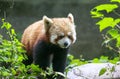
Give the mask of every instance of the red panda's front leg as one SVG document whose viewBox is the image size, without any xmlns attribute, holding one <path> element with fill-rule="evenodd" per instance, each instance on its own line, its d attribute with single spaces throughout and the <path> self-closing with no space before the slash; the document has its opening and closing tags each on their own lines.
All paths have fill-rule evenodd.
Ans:
<svg viewBox="0 0 120 79">
<path fill-rule="evenodd" d="M 50 66 L 50 55 L 49 48 L 47 43 L 43 41 L 39 41 L 41 42 L 38 42 L 36 46 L 34 47 L 33 52 L 33 63 L 37 65 L 39 65 L 39 67 L 45 70 L 46 70 L 46 68 Z"/>
<path fill-rule="evenodd" d="M 67 55 L 68 51 L 68 49 L 61 49 L 61 50 L 54 52 L 53 57 L 53 70 L 55 71 L 64 73 L 65 68 L 66 64 Z"/>
</svg>

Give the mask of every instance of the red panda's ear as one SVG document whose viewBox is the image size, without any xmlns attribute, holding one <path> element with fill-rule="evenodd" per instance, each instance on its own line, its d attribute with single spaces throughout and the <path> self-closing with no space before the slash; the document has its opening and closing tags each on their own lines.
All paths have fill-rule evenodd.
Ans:
<svg viewBox="0 0 120 79">
<path fill-rule="evenodd" d="M 45 27 L 46 30 L 48 30 L 52 24 L 53 23 L 52 19 L 48 18 L 47 16 L 43 16 L 43 20 Z"/>
<path fill-rule="evenodd" d="M 69 12 L 68 17 L 73 24 L 74 22 L 74 18 L 72 14 L 70 13 Z"/>
</svg>

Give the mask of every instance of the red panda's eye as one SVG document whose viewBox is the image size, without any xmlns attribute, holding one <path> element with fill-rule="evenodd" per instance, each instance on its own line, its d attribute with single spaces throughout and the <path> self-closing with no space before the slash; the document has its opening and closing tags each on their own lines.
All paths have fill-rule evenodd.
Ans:
<svg viewBox="0 0 120 79">
<path fill-rule="evenodd" d="M 72 38 L 69 34 L 68 38 Z"/>
<path fill-rule="evenodd" d="M 64 37 L 62 34 L 61 36 L 59 36 L 60 39 Z"/>
</svg>

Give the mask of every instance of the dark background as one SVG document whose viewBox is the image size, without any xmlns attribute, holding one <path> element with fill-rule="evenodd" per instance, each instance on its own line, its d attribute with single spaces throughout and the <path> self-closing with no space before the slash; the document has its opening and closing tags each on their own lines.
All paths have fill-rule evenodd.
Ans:
<svg viewBox="0 0 120 79">
<path fill-rule="evenodd" d="M 90 11 L 93 8 L 99 4 L 103 3 L 107 3 L 109 1 L 107 0 L 0 0 L 0 17 L 1 19 L 4 18 L 12 24 L 16 31 L 18 35 L 19 40 L 20 39 L 23 32 L 26 27 L 30 24 L 34 22 L 42 19 L 43 15 L 46 15 L 51 18 L 54 17 L 65 17 L 69 14 L 67 13 L 71 13 L 73 14 L 75 19 L 75 23 L 77 27 L 77 40 L 75 44 L 71 47 L 70 52 L 72 54 L 77 58 L 79 58 L 80 55 L 83 55 L 83 58 L 86 59 L 93 59 L 94 57 L 98 57 L 102 55 L 107 55 L 107 53 L 110 54 L 110 51 L 104 47 L 102 45 L 103 40 L 100 32 L 99 31 L 98 26 L 95 25 L 96 20 L 91 18 Z M 4 32 L 0 30 L 0 33 L 4 34 Z"/>
</svg>

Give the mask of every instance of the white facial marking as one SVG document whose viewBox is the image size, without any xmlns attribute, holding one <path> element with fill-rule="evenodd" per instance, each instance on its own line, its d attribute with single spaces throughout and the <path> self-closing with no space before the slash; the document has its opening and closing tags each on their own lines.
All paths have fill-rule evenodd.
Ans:
<svg viewBox="0 0 120 79">
<path fill-rule="evenodd" d="M 70 32 L 67 33 L 68 35 L 72 35 L 72 33 Z"/>
<path fill-rule="evenodd" d="M 57 35 L 51 35 L 50 40 L 51 43 L 56 44 L 55 39 L 57 39 Z"/>
<path fill-rule="evenodd" d="M 72 36 L 73 36 L 73 42 L 71 43 L 75 43 L 76 39 L 76 32 L 74 32 Z"/>
<path fill-rule="evenodd" d="M 65 37 L 63 38 L 57 42 L 60 47 L 63 48 L 68 48 L 71 44 L 72 41 L 67 37 Z"/>
<path fill-rule="evenodd" d="M 71 29 L 72 33 L 73 41 L 72 43 L 75 43 L 76 39 L 76 32 L 75 27 L 77 26 L 73 25 L 72 24 Z"/>
</svg>

